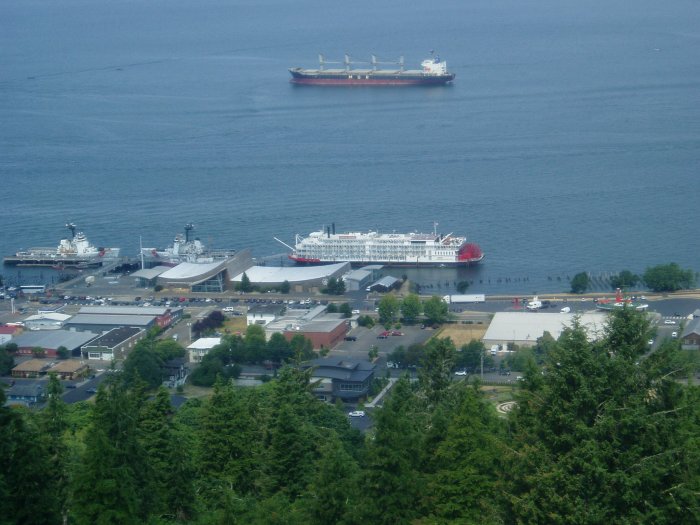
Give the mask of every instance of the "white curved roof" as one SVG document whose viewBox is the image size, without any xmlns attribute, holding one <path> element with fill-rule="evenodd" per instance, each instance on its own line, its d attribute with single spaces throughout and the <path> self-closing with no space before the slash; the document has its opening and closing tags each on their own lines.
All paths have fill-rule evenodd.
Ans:
<svg viewBox="0 0 700 525">
<path fill-rule="evenodd" d="M 250 268 L 245 272 L 252 283 L 281 283 L 285 281 L 294 282 L 299 282 L 317 280 L 330 277 L 334 275 L 345 267 L 350 268 L 349 263 L 345 262 L 335 264 L 315 266 L 294 266 L 286 267 L 254 266 Z M 240 282 L 243 274 L 242 273 L 232 278 L 233 282 Z"/>
<path fill-rule="evenodd" d="M 206 263 L 194 263 L 184 262 L 160 274 L 159 278 L 166 280 L 188 280 L 200 278 L 213 275 L 224 269 L 226 261 L 216 261 L 218 262 Z"/>
</svg>

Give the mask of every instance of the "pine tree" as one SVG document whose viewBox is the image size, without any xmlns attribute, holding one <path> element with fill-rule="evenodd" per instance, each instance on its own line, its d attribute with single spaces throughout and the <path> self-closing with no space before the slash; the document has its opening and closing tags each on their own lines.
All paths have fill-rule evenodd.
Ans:
<svg viewBox="0 0 700 525">
<path fill-rule="evenodd" d="M 369 441 L 363 473 L 364 482 L 360 489 L 365 499 L 357 511 L 359 515 L 354 518 L 360 522 L 379 524 L 392 524 L 409 523 L 420 515 L 419 503 L 422 484 L 418 469 L 421 435 L 415 415 L 411 409 L 417 403 L 408 379 L 405 375 L 396 384 L 391 396 L 382 408 L 373 413 L 376 423 L 376 427 L 373 439 Z"/>
<path fill-rule="evenodd" d="M 114 381 L 107 387 L 102 387 L 98 392 L 93 413 L 93 421 L 86 435 L 84 455 L 74 481 L 72 513 L 76 524 L 95 525 L 139 524 L 147 520 L 152 496 L 151 471 L 144 451 L 137 438 L 138 410 L 139 401 L 127 390 L 123 382 Z"/>
</svg>

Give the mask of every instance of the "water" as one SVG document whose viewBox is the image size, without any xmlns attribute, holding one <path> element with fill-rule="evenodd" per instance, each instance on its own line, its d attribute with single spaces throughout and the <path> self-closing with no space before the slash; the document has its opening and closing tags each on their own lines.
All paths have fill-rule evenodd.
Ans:
<svg viewBox="0 0 700 525">
<path fill-rule="evenodd" d="M 674 261 L 699 271 L 697 236 L 697 179 L 700 151 L 700 4 L 688 1 L 665 3 L 584 0 L 573 5 L 554 1 L 456 0 L 413 6 L 401 1 L 332 3 L 313 0 L 248 2 L 207 0 L 103 1 L 4 0 L 0 5 L 0 175 L 5 191 L 1 213 L 0 255 L 31 246 L 57 244 L 67 220 L 75 221 L 95 245 L 120 246 L 125 254 L 137 254 L 140 236 L 146 246 L 164 246 L 191 220 L 204 242 L 218 248 L 249 247 L 258 258 L 285 251 L 272 237 L 291 243 L 295 233 L 306 234 L 334 221 L 339 230 L 430 231 L 435 220 L 443 233 L 464 234 L 482 246 L 488 257 L 477 270 L 427 270 L 410 276 L 441 291 L 460 280 L 471 280 L 473 293 L 555 291 L 567 288 L 566 278 L 584 270 L 597 276 Z M 340 60 L 345 51 L 360 59 L 376 53 L 385 59 L 404 55 L 408 66 L 415 67 L 434 47 L 457 75 L 455 85 L 441 88 L 320 88 L 289 85 L 288 66 L 314 67 L 318 51 Z M 18 280 L 38 279 L 38 273 L 25 270 Z M 5 277 L 18 277 L 5 267 Z"/>
</svg>

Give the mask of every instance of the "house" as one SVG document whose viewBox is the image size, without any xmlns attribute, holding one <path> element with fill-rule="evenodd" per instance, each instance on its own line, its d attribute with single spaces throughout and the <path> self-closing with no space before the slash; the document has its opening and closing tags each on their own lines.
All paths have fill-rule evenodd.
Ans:
<svg viewBox="0 0 700 525">
<path fill-rule="evenodd" d="M 187 348 L 189 358 L 189 362 L 196 363 L 201 362 L 204 356 L 209 353 L 210 350 L 221 343 L 222 337 L 203 337 L 191 343 Z"/>
<path fill-rule="evenodd" d="M 58 378 L 64 380 L 74 380 L 88 373 L 88 365 L 77 359 L 69 359 L 67 360 L 60 361 L 47 371 L 50 373 L 56 373 Z"/>
<path fill-rule="evenodd" d="M 140 340 L 146 335 L 146 331 L 140 328 L 134 327 L 116 327 L 93 340 L 85 344 L 81 348 L 81 354 L 84 359 L 93 360 L 103 360 L 110 361 L 116 359 L 123 359 L 135 345 Z"/>
<path fill-rule="evenodd" d="M 272 322 L 282 315 L 286 309 L 285 305 L 273 304 L 265 304 L 251 307 L 247 313 L 247 325 L 251 325 L 256 324 L 264 326 Z"/>
<path fill-rule="evenodd" d="M 43 401 L 45 397 L 43 386 L 40 382 L 25 382 L 21 383 L 17 383 L 11 387 L 6 392 L 7 400 L 5 404 L 10 405 L 18 404 L 22 405 L 31 406 Z"/>
<path fill-rule="evenodd" d="M 12 377 L 25 378 L 35 378 L 46 375 L 53 362 L 43 359 L 30 359 L 15 366 L 11 372 Z"/>
<path fill-rule="evenodd" d="M 365 397 L 369 394 L 374 375 L 375 366 L 368 361 L 340 358 L 322 358 L 313 360 L 301 366 L 306 369 L 313 368 L 311 382 L 316 384 L 314 391 L 315 396 L 323 401 L 333 402 L 337 399 L 347 402 L 356 401 Z"/>
<path fill-rule="evenodd" d="M 681 345 L 683 349 L 697 350 L 700 349 L 700 317 L 694 317 L 683 329 L 680 336 Z"/>
<path fill-rule="evenodd" d="M 164 363 L 161 368 L 163 378 L 163 385 L 170 388 L 173 388 L 184 384 L 189 371 L 187 367 L 187 363 L 185 358 L 174 358 Z"/>
</svg>

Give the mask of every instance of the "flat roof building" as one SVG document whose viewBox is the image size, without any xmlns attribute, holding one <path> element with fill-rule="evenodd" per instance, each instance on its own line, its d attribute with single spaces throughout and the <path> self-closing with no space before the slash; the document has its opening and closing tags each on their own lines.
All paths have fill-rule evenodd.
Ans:
<svg viewBox="0 0 700 525">
<path fill-rule="evenodd" d="M 314 389 L 314 393 L 319 399 L 330 402 L 340 399 L 344 401 L 354 401 L 368 396 L 374 375 L 375 365 L 367 361 L 342 358 L 319 358 L 302 365 L 304 369 L 313 368 L 311 382 L 318 382 L 318 386 Z"/>
<path fill-rule="evenodd" d="M 558 339 L 564 329 L 573 326 L 574 318 L 579 317 L 582 326 L 586 329 L 591 340 L 599 339 L 602 335 L 608 318 L 607 314 L 599 312 L 592 312 L 581 314 L 561 313 L 523 312 L 498 312 L 494 316 L 483 338 L 483 342 L 486 346 L 499 344 L 504 345 L 511 342 L 519 346 L 535 346 L 537 339 L 548 331 L 554 339 Z"/>
<path fill-rule="evenodd" d="M 222 339 L 221 337 L 203 337 L 191 343 L 187 348 L 190 363 L 199 363 L 208 352 L 216 346 L 220 344 Z"/>
<path fill-rule="evenodd" d="M 27 355 L 32 355 L 35 348 L 42 348 L 47 357 L 56 357 L 58 348 L 63 347 L 67 349 L 73 355 L 80 355 L 80 347 L 95 338 L 99 334 L 88 331 L 77 332 L 64 329 L 56 330 L 43 330 L 26 332 L 12 340 L 18 345 L 18 354 Z"/>
</svg>

